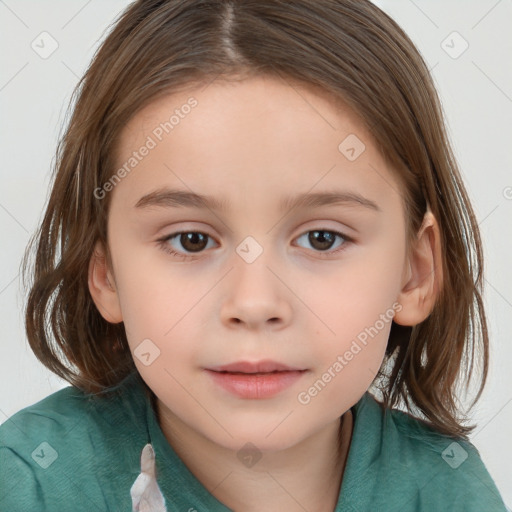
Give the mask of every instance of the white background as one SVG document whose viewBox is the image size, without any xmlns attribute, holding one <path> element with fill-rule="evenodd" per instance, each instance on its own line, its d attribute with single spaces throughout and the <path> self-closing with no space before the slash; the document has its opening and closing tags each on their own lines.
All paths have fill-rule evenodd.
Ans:
<svg viewBox="0 0 512 512">
<path fill-rule="evenodd" d="M 471 438 L 508 506 L 512 508 L 512 427 L 512 336 L 510 320 L 512 316 L 511 226 L 512 214 L 512 71 L 512 2 L 508 0 L 451 1 L 437 0 L 378 0 L 377 4 L 392 16 L 406 31 L 421 51 L 431 69 L 443 103 L 450 135 L 481 228 L 486 258 L 486 303 L 491 339 L 491 374 L 484 395 L 470 418 L 479 425 Z M 25 337 L 22 314 L 25 295 L 20 282 L 20 261 L 29 237 L 37 227 L 47 198 L 51 164 L 71 92 L 89 62 L 107 27 L 128 4 L 126 0 L 38 1 L 0 0 L 0 109 L 1 113 L 0 218 L 1 249 L 0 254 L 0 424 L 18 410 L 39 400 L 67 384 L 48 372 L 32 355 Z M 43 60 L 30 46 L 44 30 L 58 42 L 57 51 Z M 463 47 L 465 40 L 469 46 L 459 57 L 453 58 Z M 463 37 L 450 35 L 454 30 Z"/>
</svg>

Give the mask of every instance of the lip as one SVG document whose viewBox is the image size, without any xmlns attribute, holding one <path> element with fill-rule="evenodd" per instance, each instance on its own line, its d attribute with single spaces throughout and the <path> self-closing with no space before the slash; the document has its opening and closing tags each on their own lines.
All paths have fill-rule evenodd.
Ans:
<svg viewBox="0 0 512 512">
<path fill-rule="evenodd" d="M 215 367 L 205 368 L 206 373 L 210 375 L 214 383 L 230 393 L 241 398 L 250 399 L 262 399 L 269 398 L 278 394 L 291 386 L 298 381 L 307 370 L 298 368 L 267 360 L 254 363 L 243 361 Z"/>
<path fill-rule="evenodd" d="M 302 368 L 289 366 L 281 363 L 270 360 L 264 360 L 256 362 L 242 361 L 232 363 L 225 365 L 206 368 L 209 370 L 219 372 L 234 372 L 251 374 L 249 373 L 265 373 L 285 371 L 298 371 L 303 370 Z"/>
</svg>

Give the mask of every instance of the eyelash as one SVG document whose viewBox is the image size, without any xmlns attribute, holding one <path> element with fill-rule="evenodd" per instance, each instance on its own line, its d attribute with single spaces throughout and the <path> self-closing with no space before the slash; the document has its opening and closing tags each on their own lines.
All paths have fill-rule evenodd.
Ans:
<svg viewBox="0 0 512 512">
<path fill-rule="evenodd" d="M 164 252 L 183 260 L 192 260 L 197 257 L 180 253 L 171 248 L 168 242 L 173 239 L 182 234 L 188 234 L 192 233 L 197 234 L 202 234 L 210 239 L 214 238 L 205 233 L 198 231 L 179 231 L 181 232 L 176 232 L 157 240 L 159 248 L 161 248 Z M 345 242 L 338 249 L 331 251 L 313 251 L 321 254 L 325 253 L 330 255 L 339 253 L 346 250 L 346 246 L 351 244 L 354 240 L 350 237 L 347 236 L 342 233 L 335 230 L 321 229 L 313 229 L 305 232 L 298 237 L 299 238 L 309 233 L 317 231 L 322 232 L 329 233 L 342 238 Z M 201 254 L 199 252 L 195 254 Z"/>
</svg>

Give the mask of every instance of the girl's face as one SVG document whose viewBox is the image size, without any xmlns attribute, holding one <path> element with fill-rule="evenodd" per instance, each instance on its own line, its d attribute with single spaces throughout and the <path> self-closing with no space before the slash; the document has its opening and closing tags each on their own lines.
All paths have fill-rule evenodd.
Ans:
<svg viewBox="0 0 512 512">
<path fill-rule="evenodd" d="M 118 153 L 118 176 L 96 193 L 100 197 L 113 186 L 108 226 L 113 273 L 109 274 L 117 302 L 103 316 L 124 323 L 137 370 L 156 394 L 162 415 L 219 445 L 236 450 L 251 441 L 260 451 L 288 448 L 334 424 L 367 390 L 381 366 L 394 312 L 400 311 L 399 294 L 406 281 L 406 228 L 400 186 L 357 117 L 347 109 L 335 109 L 328 99 L 307 89 L 269 78 L 253 78 L 239 83 L 212 83 L 204 89 L 193 89 L 158 100 L 139 112 L 124 129 Z M 211 370 L 238 362 L 259 363 L 265 360 L 298 370 L 269 374 L 275 365 L 238 368 L 246 374 L 223 373 Z M 259 371 L 267 375 L 247 375 Z"/>
</svg>

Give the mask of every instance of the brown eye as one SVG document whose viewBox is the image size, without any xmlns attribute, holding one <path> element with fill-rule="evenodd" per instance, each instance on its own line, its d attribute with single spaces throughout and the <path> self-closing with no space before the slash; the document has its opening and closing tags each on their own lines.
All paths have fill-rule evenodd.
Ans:
<svg viewBox="0 0 512 512">
<path fill-rule="evenodd" d="M 181 244 L 186 251 L 195 252 L 201 251 L 206 247 L 208 235 L 202 233 L 196 232 L 188 232 L 179 234 L 179 240 Z"/>
<path fill-rule="evenodd" d="M 326 231 L 310 231 L 309 233 L 308 240 L 314 247 L 320 250 L 326 250 L 331 248 L 335 240 L 336 236 L 330 232 Z"/>
<path fill-rule="evenodd" d="M 158 246 L 166 252 L 178 258 L 185 260 L 193 257 L 193 253 L 202 253 L 207 246 L 208 240 L 212 238 L 208 235 L 200 232 L 177 232 L 158 240 Z"/>
<path fill-rule="evenodd" d="M 331 230 L 311 230 L 300 236 L 297 240 L 305 238 L 313 249 L 319 252 L 324 252 L 329 251 L 332 254 L 344 249 L 347 244 L 351 239 L 339 232 Z M 341 239 L 336 248 L 336 250 L 328 251 L 333 247 L 336 242 L 336 239 Z"/>
</svg>

